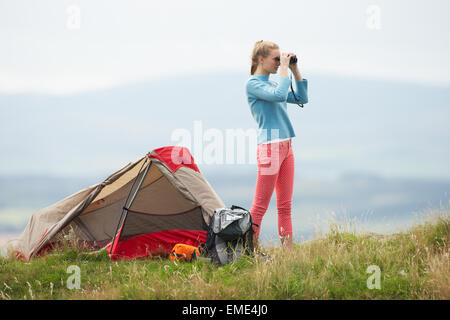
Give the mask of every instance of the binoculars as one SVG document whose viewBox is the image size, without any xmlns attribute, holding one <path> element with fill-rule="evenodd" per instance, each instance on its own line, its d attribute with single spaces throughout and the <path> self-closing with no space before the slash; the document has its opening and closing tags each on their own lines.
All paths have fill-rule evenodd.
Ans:
<svg viewBox="0 0 450 320">
<path fill-rule="evenodd" d="M 293 64 L 297 63 L 297 58 L 295 56 L 291 56 L 293 57 L 290 57 L 290 61 L 289 64 Z M 280 57 L 276 57 L 275 60 L 279 62 L 280 61 Z"/>
</svg>

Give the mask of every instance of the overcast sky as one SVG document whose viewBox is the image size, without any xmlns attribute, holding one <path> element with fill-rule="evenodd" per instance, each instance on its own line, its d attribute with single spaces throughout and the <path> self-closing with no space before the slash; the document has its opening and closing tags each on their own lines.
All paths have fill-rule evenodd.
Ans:
<svg viewBox="0 0 450 320">
<path fill-rule="evenodd" d="M 297 53 L 304 76 L 315 73 L 387 79 L 443 86 L 450 86 L 450 36 L 450 2 L 446 0 L 421 1 L 382 1 L 378 0 L 314 1 L 194 1 L 190 0 L 154 1 L 104 1 L 80 0 L 64 1 L 0 0 L 0 93 L 35 92 L 63 94 L 96 89 L 180 74 L 248 70 L 250 53 L 255 41 L 263 39 L 277 42 L 283 50 Z"/>
</svg>

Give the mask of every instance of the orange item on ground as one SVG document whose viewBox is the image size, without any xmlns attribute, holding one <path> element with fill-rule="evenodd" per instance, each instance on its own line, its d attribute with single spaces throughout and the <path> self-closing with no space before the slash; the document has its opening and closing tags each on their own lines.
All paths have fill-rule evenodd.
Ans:
<svg viewBox="0 0 450 320">
<path fill-rule="evenodd" d="M 176 260 L 177 261 L 190 261 L 194 260 L 199 257 L 200 253 L 198 247 L 193 246 L 185 244 L 176 244 L 172 250 L 170 256 L 170 260 L 172 261 Z"/>
</svg>

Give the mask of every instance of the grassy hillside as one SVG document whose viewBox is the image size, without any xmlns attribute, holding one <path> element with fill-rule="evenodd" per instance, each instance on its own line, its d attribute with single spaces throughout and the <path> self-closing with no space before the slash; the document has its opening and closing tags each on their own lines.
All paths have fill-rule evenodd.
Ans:
<svg viewBox="0 0 450 320">
<path fill-rule="evenodd" d="M 345 231 L 346 227 L 337 223 L 331 226 L 327 234 L 319 238 L 298 244 L 291 251 L 278 248 L 263 248 L 270 256 L 269 260 L 247 257 L 238 262 L 218 268 L 201 260 L 193 263 L 175 263 L 165 258 L 159 258 L 111 262 L 105 251 L 92 254 L 73 248 L 66 248 L 47 256 L 25 263 L 9 259 L 0 259 L 0 299 L 450 299 L 450 265 L 449 254 L 450 220 L 448 209 L 405 232 L 386 236 Z M 79 266 L 80 276 L 79 290 L 74 279 L 75 272 L 69 266 Z M 379 286 L 374 279 L 379 269 Z M 72 284 L 73 289 L 67 288 Z"/>
</svg>

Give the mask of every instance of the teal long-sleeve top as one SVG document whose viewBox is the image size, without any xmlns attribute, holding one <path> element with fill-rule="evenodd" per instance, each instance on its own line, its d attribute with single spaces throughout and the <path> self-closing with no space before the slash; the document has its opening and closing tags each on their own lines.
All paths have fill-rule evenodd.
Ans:
<svg viewBox="0 0 450 320">
<path fill-rule="evenodd" d="M 295 137 L 295 133 L 287 112 L 287 103 L 297 103 L 292 92 L 289 90 L 291 82 L 290 79 L 280 76 L 279 83 L 269 80 L 269 75 L 251 75 L 246 84 L 246 90 L 248 101 L 252 115 L 257 123 L 258 127 L 257 144 Z M 296 87 L 295 96 L 298 98 L 300 103 L 305 104 L 308 102 L 307 89 L 307 78 L 300 81 L 296 81 Z"/>
</svg>

